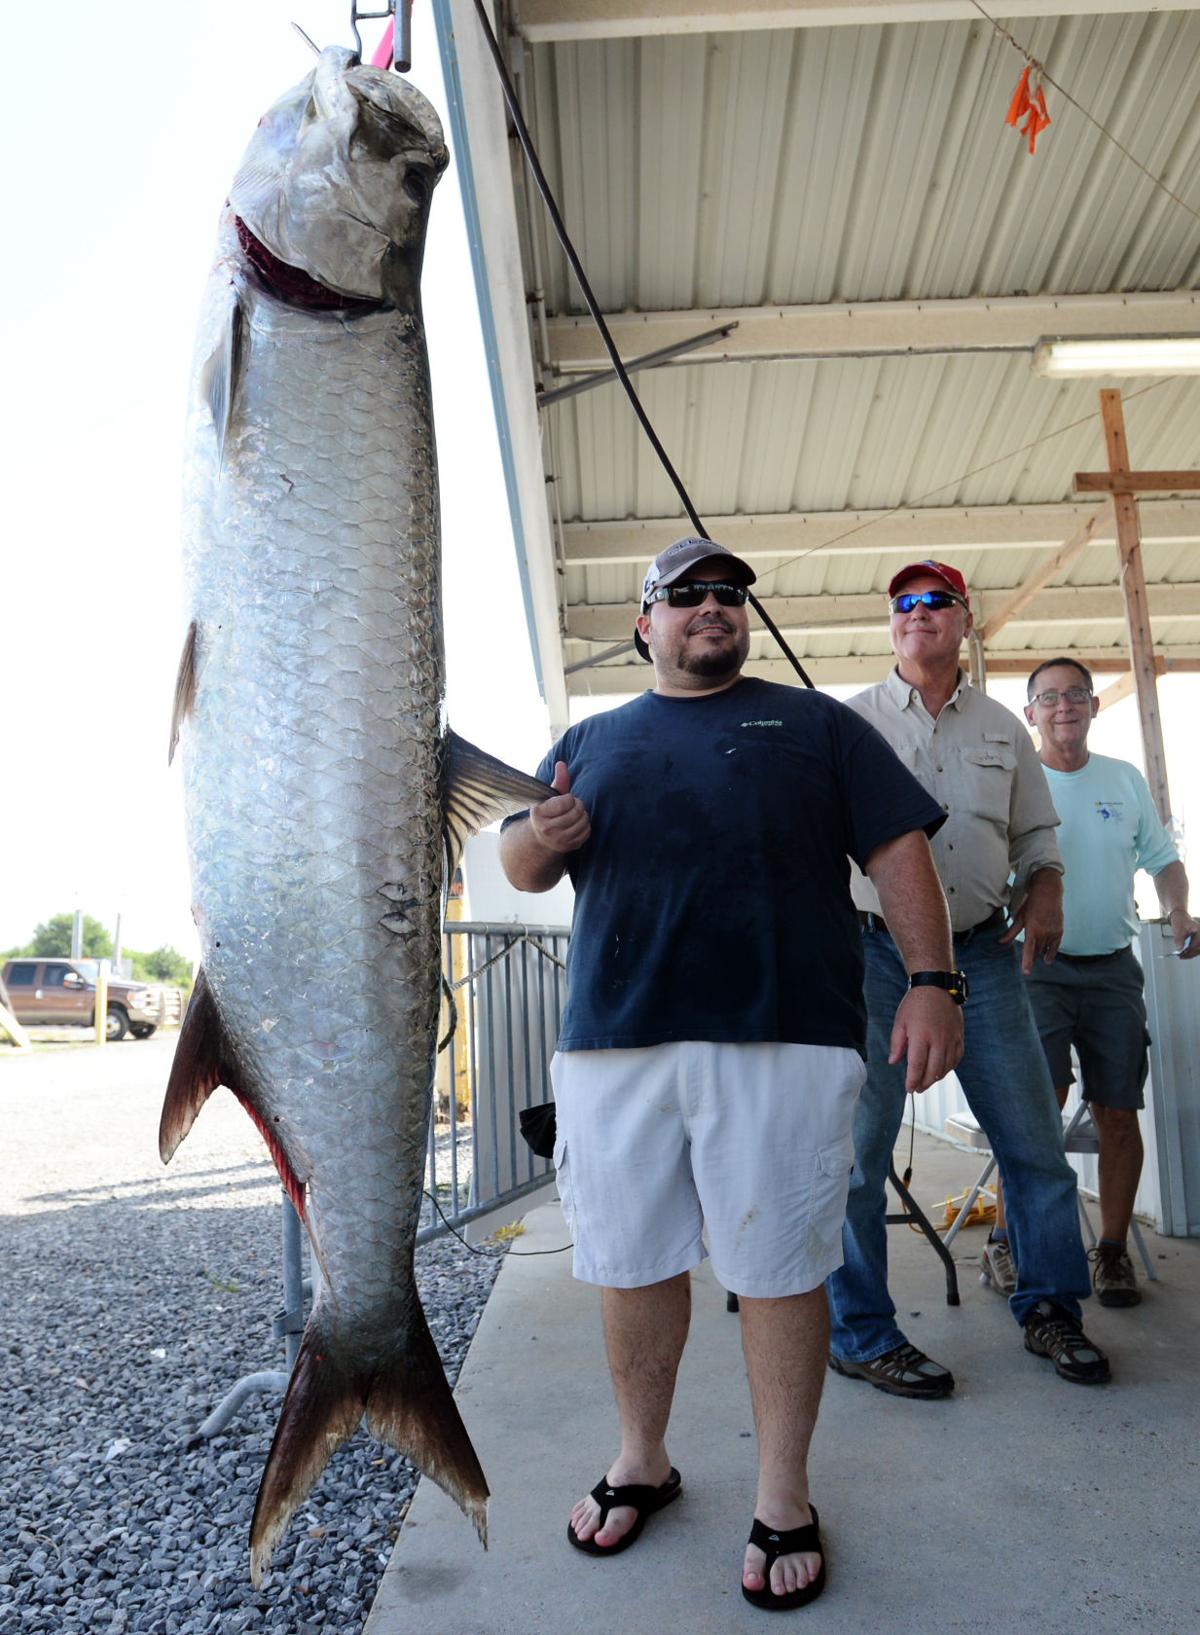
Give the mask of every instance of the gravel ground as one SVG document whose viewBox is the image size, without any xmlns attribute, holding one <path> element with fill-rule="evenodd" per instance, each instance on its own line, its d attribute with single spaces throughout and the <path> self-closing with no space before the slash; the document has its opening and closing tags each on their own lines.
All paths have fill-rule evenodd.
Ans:
<svg viewBox="0 0 1200 1635">
<path fill-rule="evenodd" d="M 275 1424 L 278 1399 L 254 1395 L 222 1435 L 188 1452 L 189 1435 L 238 1377 L 283 1364 L 270 1324 L 281 1303 L 279 1264 L 280 1192 L 256 1132 L 230 1095 L 216 1093 L 167 1171 L 157 1160 L 157 1119 L 175 1034 L 103 1048 L 63 1042 L 24 1057 L 0 1045 L 0 1178 L 5 1308 L 0 1330 L 0 1538 L 0 1628 L 8 1635 L 151 1632 L 155 1635 L 329 1630 L 355 1635 L 368 1612 L 416 1479 L 408 1463 L 361 1432 L 335 1457 L 289 1527 L 261 1592 L 248 1582 L 248 1532 L 257 1485 Z M 499 1252 L 474 1253 L 443 1237 L 416 1253 L 421 1296 L 453 1382 L 499 1267 Z M 479 1548 L 464 1522 L 464 1549 Z"/>
</svg>

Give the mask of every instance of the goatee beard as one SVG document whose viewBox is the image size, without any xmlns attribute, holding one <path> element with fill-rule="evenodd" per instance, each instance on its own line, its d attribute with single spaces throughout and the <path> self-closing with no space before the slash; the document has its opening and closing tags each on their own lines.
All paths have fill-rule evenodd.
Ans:
<svg viewBox="0 0 1200 1635">
<path fill-rule="evenodd" d="M 684 673 L 709 679 L 720 678 L 734 674 L 740 667 L 741 661 L 737 652 L 716 652 L 712 653 L 691 655 L 680 660 L 680 668 Z"/>
</svg>

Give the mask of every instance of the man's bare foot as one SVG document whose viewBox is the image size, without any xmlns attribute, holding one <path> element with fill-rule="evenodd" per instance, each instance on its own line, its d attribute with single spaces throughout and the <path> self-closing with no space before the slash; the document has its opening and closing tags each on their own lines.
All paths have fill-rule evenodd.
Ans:
<svg viewBox="0 0 1200 1635">
<path fill-rule="evenodd" d="M 773 1594 L 785 1594 L 802 1588 L 815 1581 L 821 1570 L 822 1556 L 814 1551 L 780 1556 L 772 1568 L 770 1587 Z M 759 1505 L 756 1511 L 757 1518 L 768 1526 L 783 1531 L 811 1524 L 813 1518 L 811 1508 L 788 1503 Z M 743 1568 L 742 1587 L 752 1592 L 761 1592 L 766 1587 L 763 1573 L 766 1557 L 762 1550 L 751 1544 L 746 1547 Z"/>
<path fill-rule="evenodd" d="M 576 1504 L 570 1514 L 570 1523 L 577 1539 L 582 1543 L 593 1542 L 602 1549 L 612 1548 L 627 1534 L 636 1521 L 638 1512 L 630 1506 L 620 1506 L 609 1511 L 604 1526 L 600 1528 L 600 1505 L 589 1492 Z M 607 1473 L 607 1481 L 612 1487 L 642 1485 L 658 1488 L 669 1480 L 672 1468 L 664 1448 L 659 1458 L 642 1465 L 618 1457 Z"/>
</svg>

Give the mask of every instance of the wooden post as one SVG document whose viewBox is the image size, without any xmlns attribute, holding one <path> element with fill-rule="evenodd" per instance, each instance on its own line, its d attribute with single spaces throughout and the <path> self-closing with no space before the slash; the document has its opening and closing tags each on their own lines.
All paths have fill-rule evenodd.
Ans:
<svg viewBox="0 0 1200 1635">
<path fill-rule="evenodd" d="M 1165 825 L 1171 818 L 1164 742 L 1156 686 L 1156 670 L 1136 507 L 1132 492 L 1114 488 L 1112 495 L 1131 661 L 1140 720 L 1147 780 L 1159 814 Z M 1130 470 L 1120 390 L 1102 389 L 1099 395 L 1110 470 L 1115 477 Z"/>
<path fill-rule="evenodd" d="M 1068 540 L 1045 558 L 1022 584 L 1009 594 L 994 611 L 990 610 L 988 616 L 979 631 L 980 637 L 985 644 L 1036 596 L 1046 584 L 1079 556 L 1090 542 L 1102 520 L 1107 518 L 1106 506 L 1099 505 Z"/>
<path fill-rule="evenodd" d="M 1122 701 L 1135 691 L 1135 679 L 1132 672 L 1127 672 L 1097 694 L 1098 705 L 1100 712 Z"/>
</svg>

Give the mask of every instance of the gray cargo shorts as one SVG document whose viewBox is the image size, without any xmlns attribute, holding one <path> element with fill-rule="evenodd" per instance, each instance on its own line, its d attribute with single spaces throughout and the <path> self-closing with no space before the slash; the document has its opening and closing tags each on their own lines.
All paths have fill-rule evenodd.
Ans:
<svg viewBox="0 0 1200 1635">
<path fill-rule="evenodd" d="M 1050 966 L 1038 962 L 1030 973 L 1027 990 L 1042 1044 L 1056 1088 L 1068 1087 L 1074 1079 L 1071 1063 L 1071 1046 L 1075 1047 L 1081 1067 L 1083 1100 L 1114 1108 L 1141 1109 L 1144 1105 L 1143 1088 L 1147 1074 L 1149 1038 L 1143 992 L 1143 969 L 1130 947 L 1102 956 L 1083 958 L 1060 954 Z"/>
</svg>

